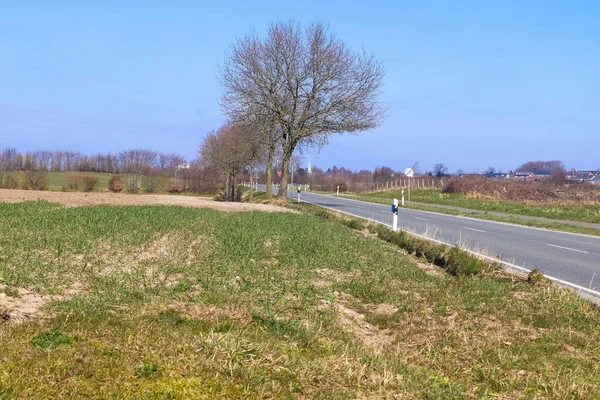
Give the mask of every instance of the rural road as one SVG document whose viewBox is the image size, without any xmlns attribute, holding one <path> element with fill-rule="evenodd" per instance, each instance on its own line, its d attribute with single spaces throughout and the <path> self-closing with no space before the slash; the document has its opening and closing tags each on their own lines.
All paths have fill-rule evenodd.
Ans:
<svg viewBox="0 0 600 400">
<path fill-rule="evenodd" d="M 427 236 L 448 244 L 455 245 L 459 244 L 469 250 L 499 260 L 512 267 L 529 270 L 536 268 L 555 281 L 566 284 L 596 297 L 600 298 L 600 237 L 567 233 L 457 216 L 399 208 L 398 225 L 400 229 Z M 391 206 L 384 205 L 301 191 L 300 201 L 312 203 L 320 206 L 391 226 L 392 222 Z M 290 197 L 297 200 L 297 192 L 289 190 Z"/>
</svg>

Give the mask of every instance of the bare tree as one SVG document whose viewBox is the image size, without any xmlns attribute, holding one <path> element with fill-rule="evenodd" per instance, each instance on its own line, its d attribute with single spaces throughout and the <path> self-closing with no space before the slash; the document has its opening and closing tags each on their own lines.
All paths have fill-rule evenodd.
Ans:
<svg viewBox="0 0 600 400">
<path fill-rule="evenodd" d="M 7 147 L 0 154 L 0 171 L 9 171 L 17 169 L 18 165 L 18 154 L 15 148 Z"/>
<path fill-rule="evenodd" d="M 382 85 L 384 70 L 381 61 L 372 54 L 352 52 L 346 44 L 328 32 L 328 27 L 321 23 L 314 23 L 305 29 L 292 22 L 271 24 L 264 41 L 252 34 L 238 40 L 226 55 L 225 63 L 220 66 L 220 81 L 223 88 L 222 105 L 226 113 L 234 120 L 246 120 L 258 107 L 280 126 L 282 136 L 280 141 L 283 152 L 281 185 L 278 196 L 285 196 L 287 191 L 287 178 L 291 157 L 298 145 L 313 146 L 324 146 L 332 134 L 347 132 L 358 132 L 375 128 L 383 121 L 384 109 L 378 99 Z"/>
<path fill-rule="evenodd" d="M 62 171 L 63 169 L 63 164 L 65 156 L 65 152 L 58 150 L 53 153 L 51 169 L 54 171 Z"/>
<path fill-rule="evenodd" d="M 207 167 L 215 167 L 221 170 L 225 177 L 225 190 L 224 197 L 226 201 L 236 201 L 236 175 L 249 163 L 250 157 L 249 142 L 247 141 L 248 131 L 248 127 L 241 124 L 225 124 L 217 132 L 213 132 L 207 135 L 200 147 L 200 154 L 201 162 Z"/>
<path fill-rule="evenodd" d="M 448 168 L 442 163 L 436 163 L 433 168 L 433 176 L 438 177 L 436 178 L 441 178 L 447 174 L 448 172 Z"/>
</svg>

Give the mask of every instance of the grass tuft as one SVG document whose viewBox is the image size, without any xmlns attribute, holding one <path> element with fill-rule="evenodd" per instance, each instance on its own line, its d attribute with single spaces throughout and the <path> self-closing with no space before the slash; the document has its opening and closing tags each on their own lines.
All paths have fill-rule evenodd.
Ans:
<svg viewBox="0 0 600 400">
<path fill-rule="evenodd" d="M 55 348 L 61 345 L 67 345 L 72 342 L 72 338 L 56 330 L 43 332 L 31 340 L 32 344 L 38 347 L 45 348 Z"/>
</svg>

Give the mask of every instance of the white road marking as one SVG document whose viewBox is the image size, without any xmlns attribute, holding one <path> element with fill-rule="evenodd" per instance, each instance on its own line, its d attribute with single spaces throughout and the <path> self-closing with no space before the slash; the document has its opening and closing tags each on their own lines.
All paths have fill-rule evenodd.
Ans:
<svg viewBox="0 0 600 400">
<path fill-rule="evenodd" d="M 563 249 L 577 252 L 587 254 L 589 253 L 586 251 L 575 249 L 567 247 L 560 246 L 551 244 L 547 244 L 547 245 L 552 247 L 559 248 Z"/>
<path fill-rule="evenodd" d="M 365 207 L 357 205 L 358 208 L 364 209 Z"/>
<path fill-rule="evenodd" d="M 422 218 L 418 217 L 413 217 L 416 219 L 425 221 L 429 221 L 429 219 Z"/>
<path fill-rule="evenodd" d="M 465 229 L 474 231 L 482 233 L 486 233 L 486 231 L 472 228 L 467 227 L 463 227 L 463 229 Z"/>
</svg>

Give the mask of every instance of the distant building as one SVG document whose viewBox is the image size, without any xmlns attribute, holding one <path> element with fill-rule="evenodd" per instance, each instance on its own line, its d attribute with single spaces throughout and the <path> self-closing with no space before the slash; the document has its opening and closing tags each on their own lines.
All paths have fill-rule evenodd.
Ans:
<svg viewBox="0 0 600 400">
<path fill-rule="evenodd" d="M 313 173 L 311 168 L 310 159 L 308 161 L 308 166 L 306 172 L 308 175 L 312 175 L 312 173 Z"/>
<path fill-rule="evenodd" d="M 586 170 L 573 170 L 568 173 L 566 178 L 567 182 L 574 183 L 583 183 L 588 182 L 592 183 L 600 181 L 600 174 L 598 171 Z"/>
<path fill-rule="evenodd" d="M 491 178 L 510 178 L 510 177 L 509 173 L 495 172 L 490 172 L 482 175 L 486 176 L 484 177 Z"/>
<path fill-rule="evenodd" d="M 186 163 L 181 163 L 183 164 L 178 164 L 176 169 L 178 170 L 189 169 L 190 169 L 190 164 Z"/>
<path fill-rule="evenodd" d="M 515 172 L 514 175 L 514 177 L 522 178 L 533 177 L 535 174 L 532 172 Z"/>
</svg>

